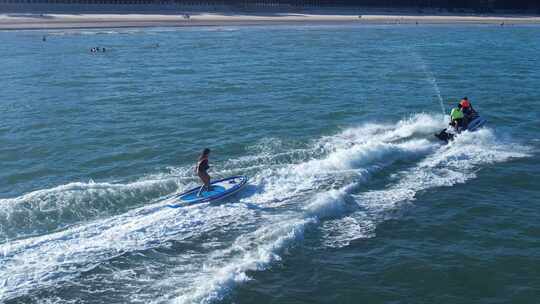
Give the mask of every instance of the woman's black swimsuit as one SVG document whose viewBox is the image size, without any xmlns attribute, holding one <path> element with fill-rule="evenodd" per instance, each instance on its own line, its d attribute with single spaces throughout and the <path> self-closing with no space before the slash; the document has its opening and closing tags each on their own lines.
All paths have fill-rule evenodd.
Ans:
<svg viewBox="0 0 540 304">
<path fill-rule="evenodd" d="M 202 160 L 199 164 L 198 169 L 199 172 L 206 173 L 206 172 L 209 168 L 208 159 L 206 159 Z"/>
</svg>

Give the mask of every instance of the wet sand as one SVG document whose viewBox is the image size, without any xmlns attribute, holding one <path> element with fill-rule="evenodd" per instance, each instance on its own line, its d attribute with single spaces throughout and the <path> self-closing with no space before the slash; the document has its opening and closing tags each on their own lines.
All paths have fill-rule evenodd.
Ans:
<svg viewBox="0 0 540 304">
<path fill-rule="evenodd" d="M 179 26 L 208 26 L 286 24 L 339 24 L 348 23 L 371 24 L 454 24 L 458 23 L 471 24 L 498 24 L 502 25 L 521 24 L 540 24 L 540 17 L 536 16 L 480 16 L 420 15 L 378 14 L 359 15 L 343 12 L 343 14 L 311 14 L 292 13 L 252 14 L 240 13 L 236 14 L 204 13 L 195 13 L 187 15 L 181 14 L 4 14 L 0 15 L 0 30 L 41 29 L 90 28 L 154 27 Z"/>
</svg>

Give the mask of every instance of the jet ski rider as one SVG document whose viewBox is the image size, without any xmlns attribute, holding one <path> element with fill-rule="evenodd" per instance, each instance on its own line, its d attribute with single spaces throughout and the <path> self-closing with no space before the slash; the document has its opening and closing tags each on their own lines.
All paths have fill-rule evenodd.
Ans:
<svg viewBox="0 0 540 304">
<path fill-rule="evenodd" d="M 467 97 L 464 97 L 460 102 L 461 107 L 464 115 L 463 127 L 465 128 L 468 126 L 469 122 L 478 117 L 477 113 L 473 108 L 470 102 Z"/>
<path fill-rule="evenodd" d="M 450 115 L 450 121 L 451 119 L 450 125 L 453 126 L 459 133 L 464 127 L 464 114 L 462 111 L 462 105 L 458 103 L 457 107 L 452 109 Z"/>
</svg>

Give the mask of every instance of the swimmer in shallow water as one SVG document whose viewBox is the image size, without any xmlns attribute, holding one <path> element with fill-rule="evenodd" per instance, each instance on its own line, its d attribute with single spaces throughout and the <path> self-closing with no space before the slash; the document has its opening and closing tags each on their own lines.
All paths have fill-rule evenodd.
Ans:
<svg viewBox="0 0 540 304">
<path fill-rule="evenodd" d="M 197 194 L 197 196 L 201 196 L 202 191 L 208 191 L 211 189 L 210 186 L 210 180 L 211 178 L 207 172 L 208 169 L 210 168 L 209 163 L 208 156 L 209 158 L 210 149 L 206 148 L 205 148 L 199 158 L 195 169 L 196 173 L 203 183 L 203 184 Z"/>
</svg>

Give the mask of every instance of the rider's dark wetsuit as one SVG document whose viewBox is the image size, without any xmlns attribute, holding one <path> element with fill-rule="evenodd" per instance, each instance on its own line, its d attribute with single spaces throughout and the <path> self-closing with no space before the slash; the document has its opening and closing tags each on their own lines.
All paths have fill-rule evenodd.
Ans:
<svg viewBox="0 0 540 304">
<path fill-rule="evenodd" d="M 478 113 L 471 107 L 473 106 L 468 106 L 470 107 L 463 108 L 462 110 L 467 123 L 479 117 Z"/>
</svg>

